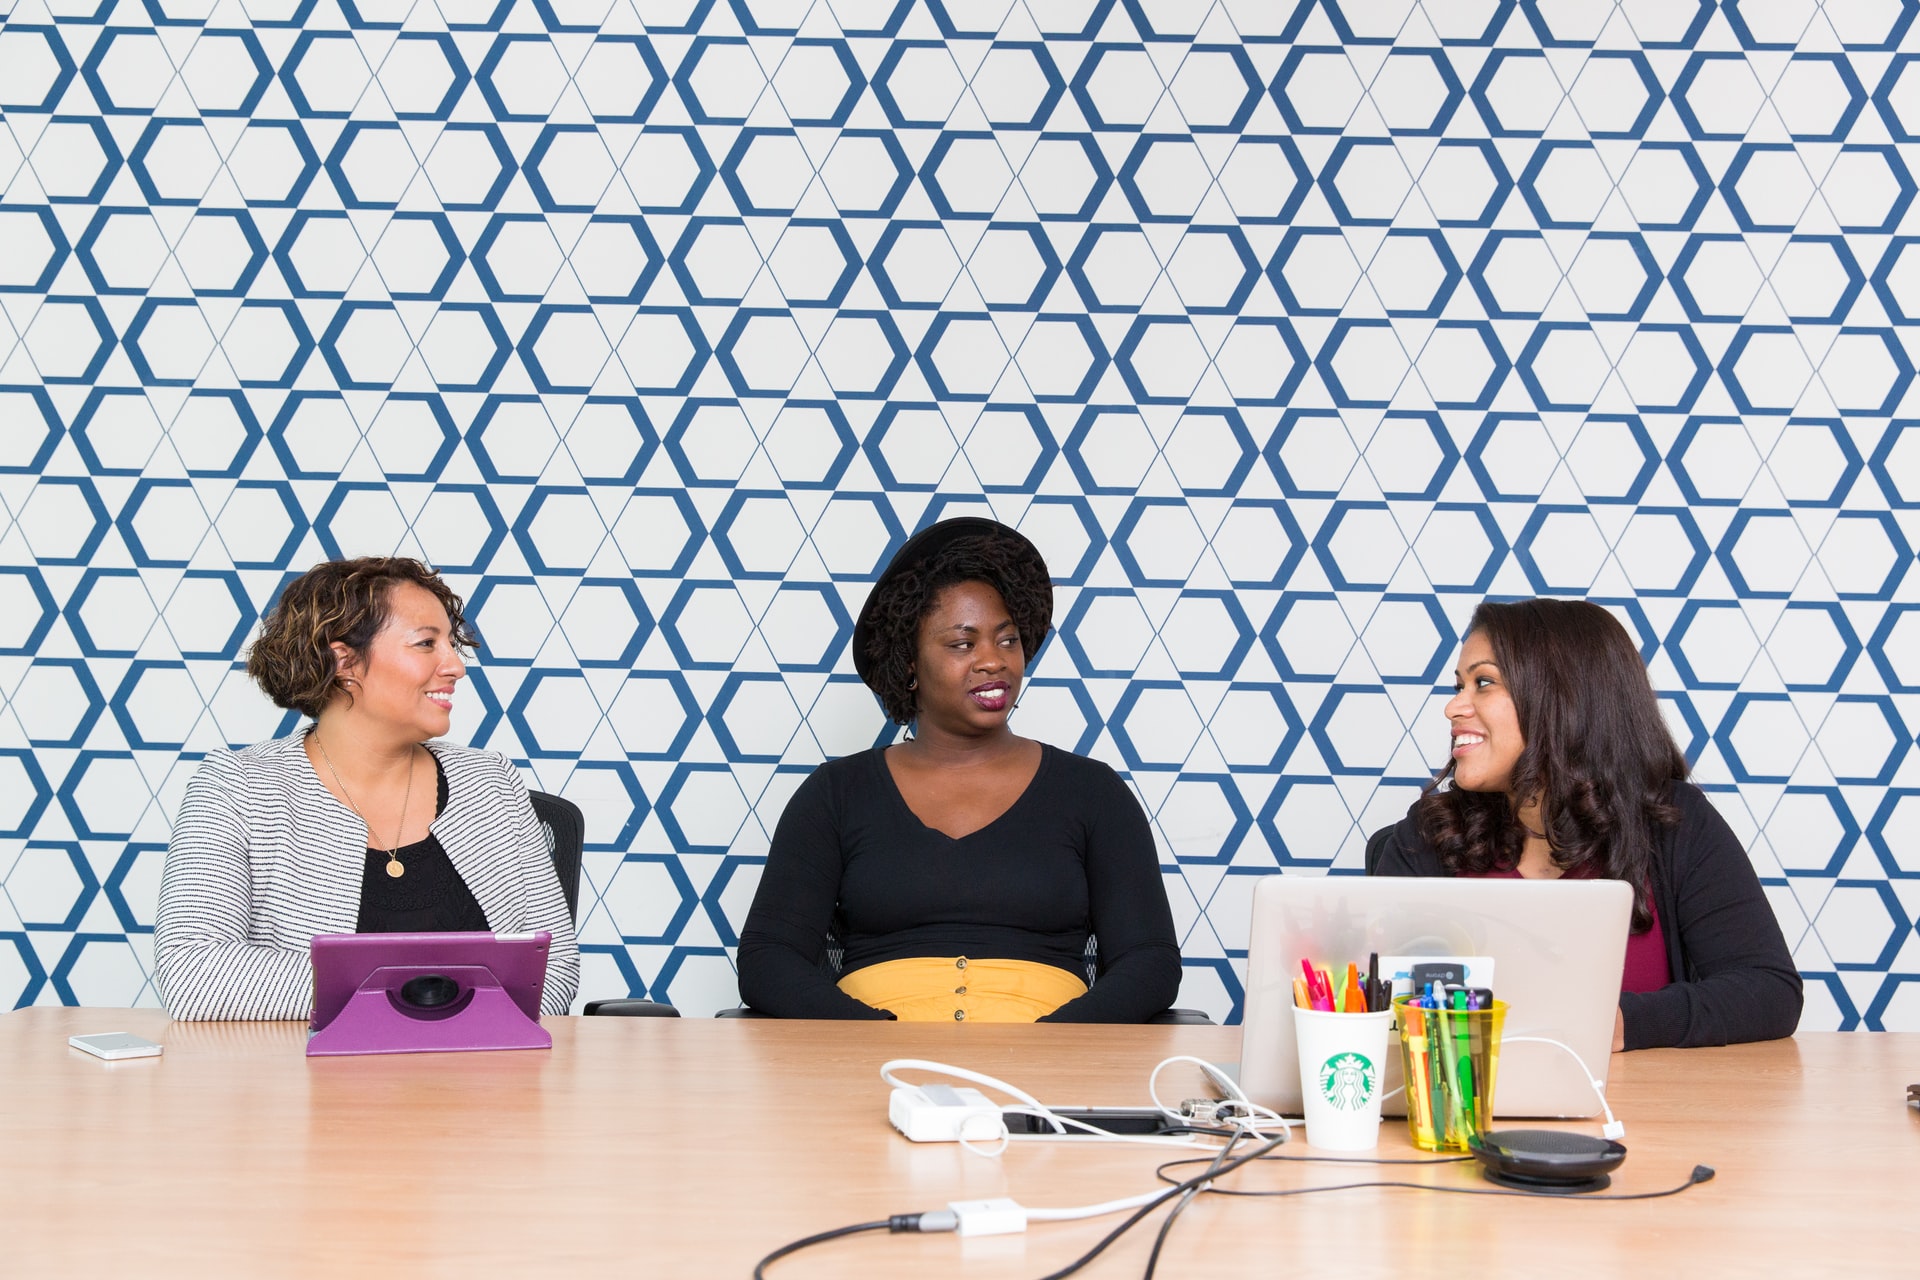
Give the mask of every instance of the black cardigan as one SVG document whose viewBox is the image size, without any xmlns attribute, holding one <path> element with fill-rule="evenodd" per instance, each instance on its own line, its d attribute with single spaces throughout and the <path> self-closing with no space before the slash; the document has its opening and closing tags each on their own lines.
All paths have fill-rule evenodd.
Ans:
<svg viewBox="0 0 1920 1280">
<path fill-rule="evenodd" d="M 1676 782 L 1669 800 L 1680 810 L 1680 823 L 1656 831 L 1653 893 L 1673 979 L 1669 986 L 1654 992 L 1620 994 L 1626 1048 L 1697 1047 L 1781 1038 L 1794 1034 L 1802 1008 L 1802 985 L 1779 926 L 1742 845 L 1702 791 L 1687 782 Z M 1436 851 L 1420 836 L 1412 812 L 1390 831 L 1372 875 L 1437 876 L 1446 874 Z"/>
</svg>

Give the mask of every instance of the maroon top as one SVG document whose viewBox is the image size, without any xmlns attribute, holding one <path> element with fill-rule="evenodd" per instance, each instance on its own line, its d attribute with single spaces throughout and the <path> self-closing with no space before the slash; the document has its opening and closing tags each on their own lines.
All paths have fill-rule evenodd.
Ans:
<svg viewBox="0 0 1920 1280">
<path fill-rule="evenodd" d="M 1621 988 L 1623 992 L 1643 993 L 1660 990 L 1671 983 L 1672 975 L 1656 903 L 1650 905 L 1652 924 L 1645 933 L 1629 933 L 1626 949 Z M 1584 864 L 1565 871 L 1562 878 L 1577 880 L 1597 878 L 1591 865 Z M 1479 878 L 1522 878 L 1516 870 L 1483 872 Z"/>
</svg>

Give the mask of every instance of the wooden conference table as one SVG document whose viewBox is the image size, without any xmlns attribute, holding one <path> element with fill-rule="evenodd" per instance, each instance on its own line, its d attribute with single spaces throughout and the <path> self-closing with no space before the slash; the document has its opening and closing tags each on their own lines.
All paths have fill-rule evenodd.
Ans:
<svg viewBox="0 0 1920 1280">
<path fill-rule="evenodd" d="M 1053 1104 L 1145 1105 L 1147 1072 L 1172 1053 L 1236 1060 L 1239 1028 L 843 1024 L 694 1019 L 549 1019 L 553 1051 L 306 1060 L 302 1023 L 171 1024 L 160 1012 L 41 1007 L 0 1015 L 0 1272 L 7 1275 L 744 1277 L 776 1245 L 829 1228 L 1003 1194 L 1035 1207 L 1086 1205 L 1151 1189 L 1162 1152 L 1138 1146 L 1027 1142 L 992 1160 L 949 1145 L 912 1145 L 889 1129 L 879 1064 L 890 1057 L 928 1057 L 999 1075 Z M 1671 1198 L 1634 1202 L 1473 1197 L 1374 1187 L 1278 1200 L 1201 1196 L 1178 1222 L 1159 1267 L 1161 1277 L 1621 1275 L 1915 1275 L 1920 1269 L 1920 1115 L 1903 1105 L 1905 1085 L 1920 1080 L 1920 1034 L 1811 1034 L 1792 1041 L 1709 1050 L 1643 1052 L 1615 1058 L 1610 1094 L 1632 1154 L 1614 1177 L 1614 1192 L 1664 1190 L 1709 1164 L 1718 1178 Z M 1080 1254 L 1119 1220 L 1116 1216 L 994 1237 L 871 1234 L 834 1241 L 774 1264 L 772 1277 L 1038 1277 Z M 1448 1186 L 1485 1187 L 1472 1166 L 1393 1167 L 1271 1162 L 1234 1176 L 1235 1187 L 1280 1190 L 1390 1177 Z M 65 1046 L 68 1034 L 126 1030 L 164 1043 L 164 1057 L 107 1064 Z M 1091 1278 L 1140 1276 L 1153 1231 L 1147 1222 L 1080 1274 Z M 1166 1097 L 1200 1094 L 1198 1073 L 1175 1067 L 1162 1077 Z M 1387 1121 L 1379 1155 L 1412 1157 L 1402 1122 Z"/>
</svg>

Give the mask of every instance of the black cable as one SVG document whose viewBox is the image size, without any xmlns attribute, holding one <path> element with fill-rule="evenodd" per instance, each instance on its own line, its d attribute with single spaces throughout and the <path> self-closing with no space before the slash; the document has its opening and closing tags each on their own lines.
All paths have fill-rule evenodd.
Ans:
<svg viewBox="0 0 1920 1280">
<path fill-rule="evenodd" d="M 895 1225 L 905 1218 L 912 1218 L 917 1222 L 918 1215 L 896 1215 L 889 1219 L 838 1228 L 816 1234 L 784 1245 L 767 1255 L 756 1264 L 753 1274 L 754 1280 L 765 1280 L 765 1268 L 775 1261 L 806 1248 L 841 1237 L 878 1230 L 901 1231 L 913 1228 Z"/>
<path fill-rule="evenodd" d="M 1143 1280 L 1151 1280 L 1161 1247 L 1174 1218 L 1197 1191 L 1232 1196 L 1278 1198 L 1366 1188 L 1399 1188 L 1453 1194 L 1618 1202 L 1671 1197 L 1716 1177 L 1714 1168 L 1697 1164 L 1683 1184 L 1661 1191 L 1619 1194 L 1565 1194 L 1560 1192 L 1464 1187 L 1386 1180 L 1264 1191 L 1236 1190 L 1209 1185 L 1212 1180 L 1261 1159 L 1384 1164 L 1452 1164 L 1471 1157 L 1424 1160 L 1275 1156 L 1269 1154 L 1288 1139 L 1284 1134 L 1239 1157 L 1228 1159 L 1233 1141 L 1209 1162 L 1208 1168 L 1195 1177 L 1170 1185 L 1167 1191 L 1144 1204 L 1078 1258 L 1038 1280 L 1063 1280 L 1084 1268 L 1155 1209 L 1180 1195 L 1187 1198 L 1169 1214 L 1155 1243 Z M 765 1267 L 800 1250 L 840 1237 L 880 1230 L 896 1233 L 920 1230 L 921 1214 L 897 1214 L 887 1219 L 828 1230 L 784 1245 L 762 1258 L 754 1267 L 753 1280 L 765 1280 Z M 1166 1162 L 1156 1168 L 1156 1176 L 1168 1181 L 1167 1169 L 1203 1162 L 1200 1157 Z"/>
<path fill-rule="evenodd" d="M 1270 1154 L 1260 1158 L 1266 1161 L 1291 1162 L 1383 1165 L 1434 1166 L 1473 1162 L 1477 1158 L 1471 1155 L 1448 1156 L 1433 1158 L 1342 1157 L 1326 1155 L 1296 1155 Z M 1156 1168 L 1155 1175 L 1161 1180 L 1170 1184 L 1176 1181 L 1165 1170 L 1206 1162 L 1206 1157 L 1191 1157 L 1164 1163 Z M 1221 1192 L 1225 1194 L 1249 1194 L 1243 1193 Z"/>
<path fill-rule="evenodd" d="M 1715 1170 L 1708 1166 L 1696 1165 L 1686 1182 L 1663 1191 L 1621 1194 L 1567 1193 L 1558 1191 L 1463 1187 L 1384 1180 L 1265 1191 L 1253 1191 L 1214 1187 L 1207 1188 L 1211 1194 L 1257 1198 L 1282 1198 L 1331 1191 L 1371 1188 L 1403 1188 L 1451 1194 L 1494 1196 L 1513 1196 L 1562 1200 L 1626 1201 L 1670 1197 L 1714 1178 Z M 1164 1180 L 1171 1181 L 1163 1170 L 1186 1164 L 1201 1163 L 1199 1158 L 1164 1163 L 1155 1172 Z M 1374 1161 L 1358 1160 L 1354 1163 L 1454 1163 L 1454 1160 L 1414 1161 Z M 1267 1157 L 1278 1159 L 1315 1159 L 1311 1157 Z M 1175 1184 L 1182 1187 L 1188 1183 Z"/>
<path fill-rule="evenodd" d="M 1152 1247 L 1142 1280 L 1152 1280 L 1157 1268 L 1157 1262 L 1174 1222 L 1200 1191 L 1201 1184 L 1191 1186 L 1172 1207 L 1163 1220 Z M 1229 1156 L 1232 1150 L 1247 1134 L 1245 1130 L 1236 1130 L 1211 1161 L 1201 1177 L 1208 1178 L 1216 1175 L 1222 1162 Z"/>
<path fill-rule="evenodd" d="M 1142 1205 L 1086 1252 L 1062 1268 L 1043 1276 L 1038 1280 L 1062 1280 L 1083 1268 L 1156 1208 L 1193 1186 L 1198 1186 L 1212 1178 L 1229 1172 L 1269 1152 L 1287 1140 L 1287 1135 L 1283 1134 L 1243 1155 L 1222 1163 L 1217 1168 L 1169 1188 L 1166 1192 Z"/>
<path fill-rule="evenodd" d="M 1040 1280 L 1061 1280 L 1083 1268 L 1153 1209 L 1192 1187 L 1198 1188 L 1210 1178 L 1228 1172 L 1272 1150 L 1287 1140 L 1284 1134 L 1229 1162 L 1216 1157 L 1209 1170 L 1194 1178 L 1171 1186 L 1166 1192 L 1149 1201 L 1079 1258 Z M 888 1219 L 834 1229 L 783 1245 L 759 1261 L 753 1272 L 754 1280 L 765 1280 L 765 1268 L 776 1261 L 808 1247 L 845 1236 L 884 1229 L 892 1233 L 920 1231 L 923 1214 L 897 1214 Z"/>
</svg>

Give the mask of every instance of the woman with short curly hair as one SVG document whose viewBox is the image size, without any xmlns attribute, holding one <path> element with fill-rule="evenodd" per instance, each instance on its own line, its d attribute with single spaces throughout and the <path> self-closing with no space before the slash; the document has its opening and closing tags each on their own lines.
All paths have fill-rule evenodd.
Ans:
<svg viewBox="0 0 1920 1280">
<path fill-rule="evenodd" d="M 1666 727 L 1637 649 L 1621 624 L 1601 606 L 1578 600 L 1535 599 L 1481 604 L 1474 613 L 1461 651 L 1453 698 L 1444 707 L 1450 726 L 1450 759 L 1402 822 L 1383 834 L 1374 874 L 1619 879 L 1633 887 L 1634 905 L 1615 1031 L 1614 1049 L 1725 1044 L 1789 1036 L 1802 1008 L 1802 983 L 1743 846 L 1700 789 L 1688 782 L 1686 760 Z"/>
<path fill-rule="evenodd" d="M 798 788 L 780 819 L 738 951 L 741 994 L 753 1009 L 777 1016 L 960 1021 L 1143 1021 L 1171 1005 L 1179 985 L 1180 959 L 1148 820 L 1126 783 L 1103 764 L 1014 735 L 1008 723 L 1030 663 L 1051 630 L 1052 586 L 1043 560 L 1028 539 L 996 521 L 967 516 L 932 525 L 906 542 L 880 577 L 861 612 L 852 640 L 854 665 L 893 721 L 913 729 L 906 741 L 828 762 Z M 1089 987 L 1085 956 L 1090 936 L 1097 936 L 1097 981 Z M 831 941 L 844 949 L 835 974 L 822 967 Z"/>
<path fill-rule="evenodd" d="M 439 741 L 449 729 L 456 684 L 466 673 L 462 653 L 474 644 L 461 601 L 431 569 L 409 558 L 366 558 L 323 563 L 287 583 L 248 654 L 248 673 L 275 704 L 314 721 L 299 733 L 239 750 L 210 751 L 189 783 L 175 822 L 163 872 L 155 931 L 156 986 L 171 1015 L 181 1019 L 305 1018 L 312 1009 L 310 942 L 315 935 L 357 932 L 548 931 L 553 935 L 542 1005 L 546 1013 L 565 1013 L 577 985 L 578 955 L 566 902 L 523 783 L 506 757 Z"/>
</svg>

